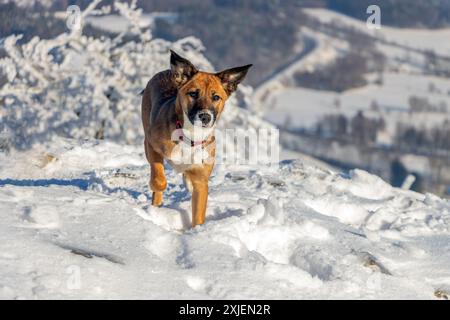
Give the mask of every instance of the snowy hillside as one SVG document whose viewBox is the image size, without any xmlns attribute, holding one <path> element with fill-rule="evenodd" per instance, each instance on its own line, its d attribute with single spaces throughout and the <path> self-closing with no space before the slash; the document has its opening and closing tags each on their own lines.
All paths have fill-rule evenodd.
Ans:
<svg viewBox="0 0 450 320">
<path fill-rule="evenodd" d="M 448 136 L 450 132 L 450 56 L 448 42 L 449 29 L 432 30 L 404 29 L 383 26 L 378 30 L 367 29 L 366 23 L 326 9 L 303 9 L 304 13 L 315 21 L 315 27 L 301 26 L 300 35 L 304 42 L 312 43 L 309 50 L 256 88 L 253 97 L 253 105 L 262 115 L 264 119 L 282 129 L 280 136 L 284 147 L 316 157 L 341 166 L 341 168 L 354 167 L 364 168 L 381 176 L 392 183 L 405 177 L 397 178 L 393 168 L 397 162 L 409 173 L 415 175 L 422 185 L 415 190 L 429 191 L 446 197 L 450 196 L 450 169 Z M 355 83 L 341 90 L 339 85 L 351 73 Z M 376 127 L 372 136 L 361 143 L 362 136 L 371 130 L 371 126 Z M 356 123 L 363 123 L 362 117 L 368 122 L 360 127 L 366 132 L 358 132 Z M 360 64 L 353 62 L 359 58 Z"/>
<path fill-rule="evenodd" d="M 450 44 L 446 41 L 441 40 L 450 38 L 450 29 L 431 30 L 421 29 L 393 28 L 383 25 L 381 29 L 369 29 L 366 27 L 366 23 L 336 12 L 330 10 L 318 8 L 313 9 L 304 9 L 305 12 L 324 22 L 330 22 L 334 23 L 338 26 L 342 26 L 342 25 L 354 28 L 360 31 L 387 41 L 424 50 L 433 50 L 444 55 L 450 55 Z"/>
<path fill-rule="evenodd" d="M 310 127 L 325 114 L 338 113 L 353 115 L 360 109 L 370 113 L 371 104 L 376 101 L 379 106 L 378 113 L 391 113 L 388 118 L 398 121 L 404 120 L 408 116 L 407 121 L 415 120 L 419 125 L 429 125 L 434 126 L 446 119 L 450 119 L 450 112 L 442 114 L 406 115 L 409 110 L 408 99 L 412 96 L 426 97 L 434 104 L 450 105 L 449 84 L 448 78 L 426 74 L 425 50 L 442 54 L 444 58 L 450 56 L 447 40 L 450 30 L 430 30 L 398 29 L 384 26 L 379 30 L 371 30 L 367 28 L 366 23 L 326 9 L 304 9 L 305 13 L 324 23 L 331 23 L 338 28 L 352 28 L 358 32 L 371 36 L 376 48 L 386 57 L 386 66 L 382 73 L 381 84 L 374 82 L 369 74 L 369 85 L 340 93 L 328 91 L 306 89 L 296 86 L 293 79 L 294 73 L 298 71 L 313 71 L 333 63 L 338 57 L 348 53 L 350 44 L 348 41 L 322 31 L 314 31 L 307 27 L 302 27 L 301 34 L 315 43 L 312 50 L 271 78 L 255 90 L 254 101 L 266 114 L 265 118 L 281 126 L 288 117 L 295 127 Z M 335 106 L 338 99 L 344 108 L 340 109 Z M 389 128 L 390 135 L 394 129 Z"/>
<path fill-rule="evenodd" d="M 337 113 L 345 114 L 350 117 L 355 115 L 358 111 L 363 110 L 366 114 L 374 117 L 382 116 L 388 119 L 385 135 L 379 139 L 388 138 L 383 143 L 389 144 L 394 136 L 397 123 L 407 124 L 415 121 L 423 127 L 431 128 L 441 125 L 444 119 L 450 120 L 450 113 L 423 112 L 419 115 L 409 112 L 409 104 L 408 99 L 413 96 L 427 97 L 429 102 L 436 105 L 443 103 L 450 106 L 450 97 L 447 93 L 447 88 L 450 88 L 450 80 L 429 76 L 392 73 L 384 73 L 384 82 L 382 86 L 370 84 L 362 88 L 347 91 L 342 93 L 326 92 L 303 88 L 285 88 L 273 95 L 265 114 L 266 119 L 279 126 L 283 126 L 288 118 L 293 126 L 297 128 L 313 128 L 317 121 L 327 115 Z M 373 102 L 376 101 L 381 110 L 373 110 Z M 429 92 L 430 84 L 434 84 L 435 92 Z M 338 100 L 341 107 L 335 105 Z"/>
<path fill-rule="evenodd" d="M 190 230 L 190 196 L 182 185 L 181 177 L 168 170 L 167 202 L 160 208 L 150 207 L 150 195 L 147 187 L 149 170 L 141 147 L 125 146 L 106 142 L 65 140 L 58 139 L 42 147 L 0 158 L 0 298 L 14 299 L 57 298 L 231 298 L 287 299 L 338 298 L 410 298 L 433 299 L 450 291 L 450 233 L 450 203 L 431 195 L 423 195 L 392 188 L 377 177 L 362 171 L 355 171 L 348 177 L 291 161 L 283 162 L 278 171 L 269 171 L 260 166 L 251 171 L 218 168 L 211 181 L 209 206 L 205 225 Z"/>
</svg>

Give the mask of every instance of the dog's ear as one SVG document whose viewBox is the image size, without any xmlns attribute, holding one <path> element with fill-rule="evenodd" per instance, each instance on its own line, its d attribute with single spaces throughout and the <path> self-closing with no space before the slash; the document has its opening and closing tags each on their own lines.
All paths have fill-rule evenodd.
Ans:
<svg viewBox="0 0 450 320">
<path fill-rule="evenodd" d="M 243 81 L 248 71 L 248 69 L 253 65 L 251 64 L 243 66 L 242 66 L 229 69 L 216 73 L 216 74 L 220 79 L 224 88 L 228 95 L 230 95 L 235 91 L 236 91 L 238 84 Z"/>
<path fill-rule="evenodd" d="M 171 54 L 170 61 L 171 69 L 173 76 L 175 82 L 178 87 L 181 86 L 191 79 L 198 71 L 198 70 L 191 62 L 177 54 L 175 51 L 170 50 Z"/>
</svg>

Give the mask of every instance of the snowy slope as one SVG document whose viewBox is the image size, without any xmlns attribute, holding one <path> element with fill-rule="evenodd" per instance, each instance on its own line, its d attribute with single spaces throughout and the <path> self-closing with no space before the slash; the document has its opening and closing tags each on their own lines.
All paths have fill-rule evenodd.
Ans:
<svg viewBox="0 0 450 320">
<path fill-rule="evenodd" d="M 337 12 L 330 10 L 318 8 L 304 9 L 304 12 L 323 22 L 330 23 L 335 23 L 339 26 L 351 27 L 357 30 L 387 41 L 423 50 L 432 50 L 439 54 L 448 55 L 450 54 L 450 42 L 441 40 L 450 38 L 450 29 L 446 28 L 434 30 L 390 27 L 383 25 L 383 18 L 381 18 L 382 29 L 371 29 L 367 28 L 366 22 L 358 20 Z"/>
<path fill-rule="evenodd" d="M 387 129 L 392 136 L 395 132 L 395 124 L 400 123 L 409 123 L 416 121 L 423 127 L 430 128 L 441 124 L 446 119 L 450 120 L 450 113 L 422 113 L 418 115 L 409 113 L 409 98 L 413 96 L 426 97 L 429 102 L 435 105 L 442 103 L 450 106 L 450 96 L 447 92 L 450 85 L 450 81 L 446 79 L 430 76 L 393 73 L 386 72 L 383 77 L 384 82 L 382 86 L 371 84 L 361 88 L 349 90 L 341 93 L 313 90 L 299 87 L 295 88 L 287 87 L 271 95 L 270 106 L 266 110 L 264 117 L 279 126 L 283 126 L 288 117 L 295 128 L 311 128 L 324 116 L 328 114 L 342 114 L 352 117 L 361 109 L 367 115 L 384 116 L 389 126 Z M 380 111 L 374 112 L 370 107 L 375 100 L 379 106 Z M 336 108 L 336 99 L 345 107 Z M 429 87 L 431 83 L 435 88 L 435 92 L 430 92 Z"/>
<path fill-rule="evenodd" d="M 450 82 L 446 78 L 426 75 L 424 69 L 425 63 L 423 55 L 408 49 L 421 50 L 430 50 L 443 55 L 448 53 L 447 41 L 450 30 L 426 30 L 402 29 L 383 26 L 380 30 L 368 29 L 365 23 L 330 10 L 322 9 L 304 9 L 305 13 L 323 22 L 339 26 L 351 27 L 360 32 L 369 34 L 377 39 L 376 48 L 386 56 L 387 69 L 382 73 L 382 85 L 371 83 L 364 87 L 355 89 L 340 93 L 306 89 L 298 87 L 292 79 L 295 72 L 300 71 L 312 71 L 328 64 L 332 64 L 337 57 L 345 55 L 348 45 L 346 41 L 320 32 L 302 28 L 301 33 L 312 39 L 316 44 L 311 52 L 255 89 L 254 102 L 264 113 L 264 118 L 277 125 L 284 125 L 288 118 L 294 128 L 308 128 L 316 124 L 324 115 L 338 113 L 352 116 L 359 110 L 370 111 L 371 104 L 376 101 L 383 113 L 390 113 L 386 119 L 390 127 L 389 134 L 393 134 L 397 122 L 413 122 L 425 127 L 441 125 L 443 121 L 450 118 L 450 114 L 433 114 L 405 115 L 409 108 L 408 99 L 413 96 L 425 97 L 433 104 L 450 104 L 449 86 Z M 335 103 L 337 99 L 344 108 L 336 109 Z M 408 46 L 405 48 L 397 47 L 393 44 Z M 388 40 L 390 45 L 384 44 Z M 430 87 L 436 88 L 431 91 Z"/>
<path fill-rule="evenodd" d="M 268 298 L 304 299 L 323 298 L 409 298 L 434 299 L 436 290 L 450 291 L 450 203 L 431 195 L 423 195 L 393 188 L 375 176 L 356 170 L 348 177 L 292 161 L 284 161 L 276 172 L 260 167 L 252 171 L 224 168 L 217 170 L 210 182 L 210 198 L 205 225 L 189 230 L 190 196 L 182 185 L 181 178 L 169 169 L 165 205 L 160 208 L 149 207 L 148 170 L 142 148 L 95 141 L 56 140 L 27 152 L 0 156 L 0 299 L 107 298 Z"/>
<path fill-rule="evenodd" d="M 328 24 L 314 30 L 303 27 L 300 33 L 315 44 L 309 52 L 254 89 L 253 104 L 265 120 L 283 129 L 315 133 L 319 123 L 329 116 L 344 115 L 349 121 L 360 111 L 364 112 L 364 116 L 384 120 L 385 127 L 378 131 L 376 139 L 377 146 L 394 146 L 400 127 L 412 127 L 419 131 L 445 128 L 450 120 L 450 94 L 449 90 L 450 84 L 448 77 L 430 72 L 430 60 L 423 50 L 434 51 L 442 60 L 437 64 L 442 71 L 448 70 L 449 47 L 448 42 L 449 29 L 430 30 L 402 29 L 383 26 L 380 30 L 367 29 L 366 23 L 329 10 L 321 9 L 304 9 L 305 13 L 320 22 Z M 345 27 L 350 28 L 371 37 L 374 47 L 386 58 L 382 72 L 364 74 L 368 85 L 339 92 L 317 90 L 300 87 L 295 80 L 295 73 L 323 69 L 325 65 L 332 66 L 337 58 L 345 56 L 352 50 L 349 38 L 333 34 L 333 27 L 337 29 Z M 429 189 L 444 195 L 449 186 L 446 178 L 449 174 L 447 168 L 435 175 L 434 170 L 436 166 L 429 155 L 420 157 L 408 155 L 401 157 L 401 162 L 410 172 L 414 172 L 426 177 L 437 177 L 443 181 L 442 186 L 434 185 Z M 342 153 L 329 151 L 326 158 L 345 163 L 367 168 L 367 160 L 356 162 L 353 154 L 346 151 Z M 420 111 L 414 110 L 412 101 L 419 99 L 431 106 L 435 106 L 435 110 Z M 285 147 L 324 157 L 322 153 L 292 144 L 285 143 L 286 139 L 282 139 Z M 390 171 L 385 171 L 386 178 L 390 175 Z"/>
</svg>

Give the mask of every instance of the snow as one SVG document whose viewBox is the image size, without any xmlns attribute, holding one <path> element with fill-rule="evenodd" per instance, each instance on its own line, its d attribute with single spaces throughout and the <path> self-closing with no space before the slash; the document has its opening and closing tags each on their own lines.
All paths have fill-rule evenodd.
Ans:
<svg viewBox="0 0 450 320">
<path fill-rule="evenodd" d="M 387 57 L 385 69 L 380 75 L 367 74 L 368 84 L 363 87 L 351 89 L 341 93 L 308 89 L 297 86 L 292 76 L 299 71 L 313 71 L 333 63 L 335 59 L 348 53 L 349 47 L 348 41 L 331 36 L 323 32 L 303 27 L 300 33 L 314 43 L 313 48 L 309 52 L 269 79 L 255 90 L 253 97 L 253 103 L 267 121 L 280 127 L 289 126 L 289 129 L 313 129 L 324 116 L 334 114 L 342 114 L 349 118 L 354 116 L 360 110 L 364 111 L 364 115 L 385 119 L 386 129 L 377 136 L 379 145 L 391 145 L 397 129 L 398 124 L 413 125 L 419 129 L 440 127 L 450 119 L 449 113 L 437 112 L 410 112 L 409 100 L 412 96 L 428 100 L 430 104 L 448 106 L 450 102 L 449 88 L 450 82 L 444 77 L 426 75 L 426 60 L 422 50 L 432 50 L 441 55 L 448 55 L 450 49 L 447 44 L 450 29 L 430 30 L 402 29 L 384 26 L 379 30 L 367 28 L 366 23 L 326 9 L 304 9 L 305 13 L 325 23 L 333 22 L 333 25 L 350 27 L 374 37 L 374 47 Z M 374 101 L 379 106 L 379 112 L 371 107 Z M 381 85 L 373 82 L 380 76 L 382 80 Z M 408 167 L 416 167 L 413 163 Z"/>
<path fill-rule="evenodd" d="M 270 78 L 260 85 L 254 92 L 252 99 L 256 109 L 269 109 L 272 104 L 272 97 L 283 91 L 287 84 L 292 86 L 292 76 L 298 71 L 312 71 L 316 68 L 330 64 L 336 60 L 339 56 L 341 51 L 348 49 L 348 44 L 344 42 L 313 30 L 307 27 L 302 27 L 300 33 L 304 39 L 308 39 L 313 43 L 311 50 Z"/>
<path fill-rule="evenodd" d="M 249 172 L 225 166 L 217 167 L 210 182 L 210 195 L 205 224 L 190 230 L 190 195 L 183 186 L 181 176 L 167 167 L 168 183 L 164 207 L 151 207 L 148 186 L 149 171 L 142 147 L 89 140 L 55 139 L 47 144 L 26 151 L 0 155 L 0 299 L 112 299 L 116 298 L 265 299 L 358 299 L 405 298 L 434 299 L 435 290 L 450 290 L 450 202 L 429 194 L 425 195 L 393 188 L 379 178 L 358 169 L 347 176 L 296 161 L 283 161 L 277 171 L 260 166 Z"/>
<path fill-rule="evenodd" d="M 37 4 L 41 5 L 45 7 L 49 7 L 52 5 L 52 1 L 50 0 L 1 0 L 0 3 L 5 4 L 13 2 L 18 6 L 24 8 L 29 8 Z"/>
<path fill-rule="evenodd" d="M 434 30 L 405 28 L 403 29 L 383 25 L 383 21 L 381 17 L 381 29 L 371 29 L 367 28 L 366 22 L 361 21 L 347 16 L 334 11 L 318 8 L 310 8 L 302 10 L 322 22 L 329 23 L 336 23 L 341 26 L 351 27 L 357 30 L 387 41 L 402 45 L 408 46 L 422 50 L 431 50 L 439 54 L 446 55 L 450 55 L 450 44 L 442 39 L 448 39 L 450 36 L 450 29 L 446 28 Z"/>
<path fill-rule="evenodd" d="M 3 47 L 7 56 L 0 60 L 0 67 L 10 81 L 0 89 L 5 104 L 0 113 L 0 299 L 177 299 L 374 299 L 407 298 L 433 299 L 450 291 L 450 203 L 431 194 L 425 195 L 394 188 L 378 177 L 358 169 L 343 175 L 322 162 L 294 151 L 282 150 L 280 166 L 218 164 L 210 181 L 206 223 L 191 230 L 191 196 L 184 186 L 180 175 L 167 166 L 168 187 L 163 207 L 150 206 L 151 194 L 148 188 L 149 168 L 144 156 L 138 94 L 152 74 L 168 67 L 168 49 L 173 48 L 203 70 L 214 69 L 202 53 L 205 49 L 198 39 L 191 37 L 172 42 L 152 38 L 144 22 L 149 19 L 132 4 L 115 3 L 110 25 L 120 19 L 123 33 L 111 39 L 92 39 L 73 31 L 48 40 L 33 39 L 25 44 L 18 44 L 15 36 L 6 37 Z M 270 120 L 276 122 L 291 116 L 295 125 L 313 123 L 320 109 L 329 110 L 337 96 L 350 106 L 346 112 L 355 112 L 357 108 L 369 108 L 372 97 L 384 97 L 379 106 L 387 108 L 405 103 L 407 97 L 394 94 L 408 83 L 414 83 L 408 92 L 424 94 L 431 77 L 412 81 L 413 75 L 386 75 L 383 89 L 370 86 L 339 95 L 298 89 L 286 89 L 285 82 L 297 70 L 311 69 L 334 61 L 348 44 L 305 28 L 303 35 L 315 41 L 311 52 L 265 83 L 253 93 L 251 88 L 242 85 L 225 107 L 217 129 L 274 129 L 258 115 L 273 110 Z M 445 99 L 446 82 L 436 79 L 436 99 Z M 92 17 L 95 3 L 82 14 L 92 22 L 103 17 Z M 122 43 L 125 31 L 135 35 L 137 40 Z M 427 165 L 411 156 L 407 161 L 419 168 Z M 101 132 L 105 140 L 93 140 Z"/>
<path fill-rule="evenodd" d="M 154 74 L 169 67 L 169 49 L 173 49 L 181 55 L 191 60 L 195 65 L 203 70 L 211 70 L 212 66 L 202 53 L 205 49 L 200 41 L 192 36 L 173 42 L 151 37 L 151 30 L 142 25 L 142 10 L 137 8 L 135 0 L 130 3 L 116 1 L 113 5 L 115 18 L 128 21 L 129 29 L 111 38 L 103 37 L 97 39 L 84 35 L 75 29 L 51 39 L 40 40 L 37 36 L 24 44 L 17 43 L 21 36 L 10 35 L 0 44 L 5 52 L 5 57 L 0 60 L 0 72 L 7 75 L 8 82 L 0 88 L 0 95 L 3 101 L 1 113 L 0 132 L 4 137 L 2 143 L 13 149 L 24 149 L 56 136 L 62 136 L 70 138 L 87 138 L 104 137 L 111 140 L 127 143 L 138 143 L 143 139 L 143 132 L 134 129 L 142 125 L 140 113 L 135 111 L 140 104 L 140 93 Z M 106 7 L 96 8 L 100 1 L 95 0 L 81 14 L 81 18 L 88 18 L 98 11 L 103 12 Z M 125 34 L 134 35 L 134 40 L 124 41 Z M 231 99 L 230 105 L 237 103 L 236 99 Z M 241 95 L 245 101 L 245 93 L 241 90 Z"/>
<path fill-rule="evenodd" d="M 283 126 L 288 117 L 295 128 L 305 127 L 309 128 L 313 126 L 324 116 L 328 114 L 342 114 L 353 117 L 359 110 L 364 110 L 366 115 L 370 115 L 372 101 L 377 102 L 383 114 L 388 115 L 384 117 L 387 121 L 389 133 L 394 135 L 396 122 L 410 123 L 414 121 L 425 127 L 432 127 L 442 124 L 445 119 L 450 119 L 450 114 L 433 113 L 409 114 L 409 98 L 413 96 L 426 97 L 429 102 L 436 105 L 441 102 L 450 104 L 450 97 L 447 93 L 450 81 L 440 78 L 429 76 L 412 75 L 393 73 L 386 73 L 382 76 L 384 82 L 382 86 L 370 84 L 362 88 L 349 90 L 340 94 L 333 92 L 321 91 L 302 88 L 294 88 L 286 87 L 275 92 L 270 95 L 270 100 L 266 102 L 266 109 L 264 118 L 279 126 Z M 436 92 L 429 92 L 429 84 L 436 86 Z M 341 105 L 346 107 L 337 108 L 335 104 L 336 99 L 340 101 Z"/>
<path fill-rule="evenodd" d="M 96 28 L 99 29 L 114 33 L 118 33 L 125 32 L 130 29 L 131 25 L 130 21 L 124 17 L 117 15 L 104 15 L 102 16 L 91 16 L 86 19 L 86 23 L 91 25 Z M 177 17 L 177 15 L 173 13 L 157 12 L 151 12 L 153 13 L 142 14 L 139 24 L 140 27 L 146 27 L 153 26 L 156 19 L 164 19 L 170 21 L 174 21 Z M 64 18 L 68 14 L 64 13 L 59 15 L 59 17 Z"/>
</svg>

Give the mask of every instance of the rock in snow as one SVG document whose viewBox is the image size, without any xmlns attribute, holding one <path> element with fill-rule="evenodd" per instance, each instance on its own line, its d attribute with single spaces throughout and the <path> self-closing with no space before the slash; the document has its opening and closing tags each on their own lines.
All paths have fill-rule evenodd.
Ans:
<svg viewBox="0 0 450 320">
<path fill-rule="evenodd" d="M 41 148 L 34 148 L 29 151 L 0 156 L 0 299 L 104 298 L 259 299 L 342 299 L 403 298 L 436 299 L 435 292 L 448 292 L 450 285 L 450 203 L 430 194 L 424 195 L 394 188 L 377 177 L 357 169 L 347 176 L 304 164 L 299 161 L 283 161 L 278 169 L 259 166 L 250 172 L 218 166 L 210 182 L 210 195 L 206 223 L 190 230 L 190 194 L 184 188 L 181 176 L 168 169 L 168 187 L 163 208 L 150 207 L 150 193 L 148 189 L 149 170 L 141 146 L 127 146 L 106 142 L 57 139 Z"/>
</svg>

